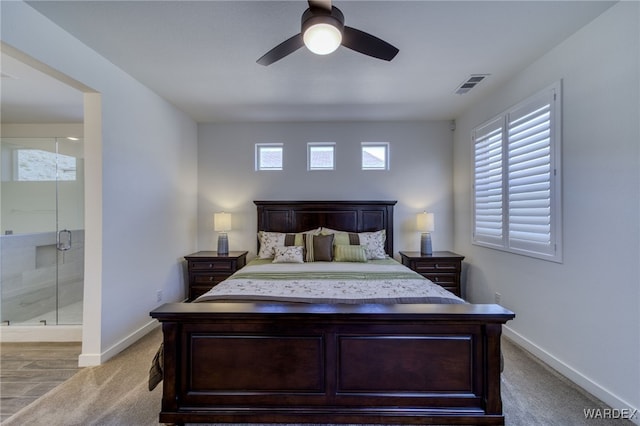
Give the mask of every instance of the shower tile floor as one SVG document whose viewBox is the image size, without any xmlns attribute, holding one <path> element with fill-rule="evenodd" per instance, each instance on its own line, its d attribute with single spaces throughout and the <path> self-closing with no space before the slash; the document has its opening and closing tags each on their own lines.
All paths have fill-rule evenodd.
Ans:
<svg viewBox="0 0 640 426">
<path fill-rule="evenodd" d="M 57 323 L 61 325 L 71 325 L 82 324 L 83 302 L 81 301 L 59 308 Z M 56 325 L 56 315 L 55 311 L 49 312 L 19 323 L 19 325 L 42 325 L 42 321 L 46 321 L 47 325 Z"/>
</svg>

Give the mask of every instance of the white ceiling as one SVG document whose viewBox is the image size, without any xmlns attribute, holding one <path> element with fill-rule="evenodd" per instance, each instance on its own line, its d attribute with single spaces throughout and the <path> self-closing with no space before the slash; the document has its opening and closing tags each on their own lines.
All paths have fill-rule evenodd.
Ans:
<svg viewBox="0 0 640 426">
<path fill-rule="evenodd" d="M 1 118 L 3 123 L 77 123 L 83 121 L 83 97 L 82 93 L 9 55 L 3 51 L 0 58 L 0 62 L 2 74 L 0 93 L 1 101 Z"/>
<path fill-rule="evenodd" d="M 99 53 L 200 122 L 259 120 L 287 121 L 310 120 L 451 120 L 477 98 L 501 85 L 515 74 L 600 14 L 614 3 L 609 1 L 373 1 L 335 0 L 333 4 L 344 12 L 346 24 L 384 39 L 401 50 L 392 62 L 374 59 L 342 47 L 329 56 L 316 56 L 304 48 L 266 68 L 254 62 L 274 46 L 300 31 L 300 17 L 307 7 L 306 1 L 263 1 L 27 1 L 35 8 Z M 23 122 L 28 121 L 23 98 L 20 106 L 9 86 L 19 80 L 3 79 L 2 104 L 4 122 L 7 115 Z M 455 89 L 472 74 L 491 75 L 466 95 L 454 95 Z M 56 113 L 74 115 L 73 109 L 64 104 Z"/>
</svg>

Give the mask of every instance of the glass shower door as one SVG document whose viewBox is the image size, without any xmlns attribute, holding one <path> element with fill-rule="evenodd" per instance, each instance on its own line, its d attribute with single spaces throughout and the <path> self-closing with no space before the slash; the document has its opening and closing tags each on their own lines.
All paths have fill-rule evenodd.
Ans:
<svg viewBox="0 0 640 426">
<path fill-rule="evenodd" d="M 82 161 L 82 142 L 56 138 L 3 138 L 1 146 L 1 173 L 2 179 L 1 198 L 2 214 L 0 222 L 2 230 L 0 249 L 1 268 L 0 277 L 1 302 L 0 313 L 2 321 L 6 324 L 46 324 L 81 324 L 84 259 L 84 231 Z"/>
<path fill-rule="evenodd" d="M 82 324 L 82 309 L 84 282 L 84 190 L 83 145 L 80 140 L 70 140 L 66 138 L 58 138 L 57 143 L 57 158 L 58 162 L 57 179 L 57 238 L 56 242 L 57 254 L 57 324 Z"/>
</svg>

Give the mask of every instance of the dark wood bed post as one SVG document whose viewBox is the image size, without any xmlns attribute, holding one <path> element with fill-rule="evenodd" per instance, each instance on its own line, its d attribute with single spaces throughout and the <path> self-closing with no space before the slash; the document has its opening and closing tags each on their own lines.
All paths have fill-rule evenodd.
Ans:
<svg viewBox="0 0 640 426">
<path fill-rule="evenodd" d="M 500 363 L 496 365 L 495 363 L 488 363 L 486 367 L 486 388 L 485 392 L 486 398 L 486 412 L 489 414 L 502 415 L 501 384 L 500 378 L 502 367 L 501 340 L 502 328 L 502 324 L 491 323 L 484 326 L 485 330 L 484 334 L 486 342 L 486 359 L 500 359 Z"/>
<path fill-rule="evenodd" d="M 162 327 L 164 338 L 163 355 L 164 359 L 163 364 L 163 375 L 164 379 L 162 383 L 163 387 L 163 393 L 162 404 L 163 410 L 174 411 L 178 410 L 177 389 L 180 385 L 179 380 L 179 376 L 176 370 L 180 363 L 178 357 L 178 350 L 179 324 L 172 322 L 163 322 Z"/>
</svg>

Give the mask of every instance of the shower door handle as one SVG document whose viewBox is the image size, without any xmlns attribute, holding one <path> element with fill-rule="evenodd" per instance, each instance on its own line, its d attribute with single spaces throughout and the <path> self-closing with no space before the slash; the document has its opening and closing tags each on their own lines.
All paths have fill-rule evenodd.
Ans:
<svg viewBox="0 0 640 426">
<path fill-rule="evenodd" d="M 71 231 L 65 229 L 58 231 L 57 238 L 57 249 L 61 251 L 66 251 L 70 249 L 71 249 L 72 243 L 72 238 Z"/>
</svg>

